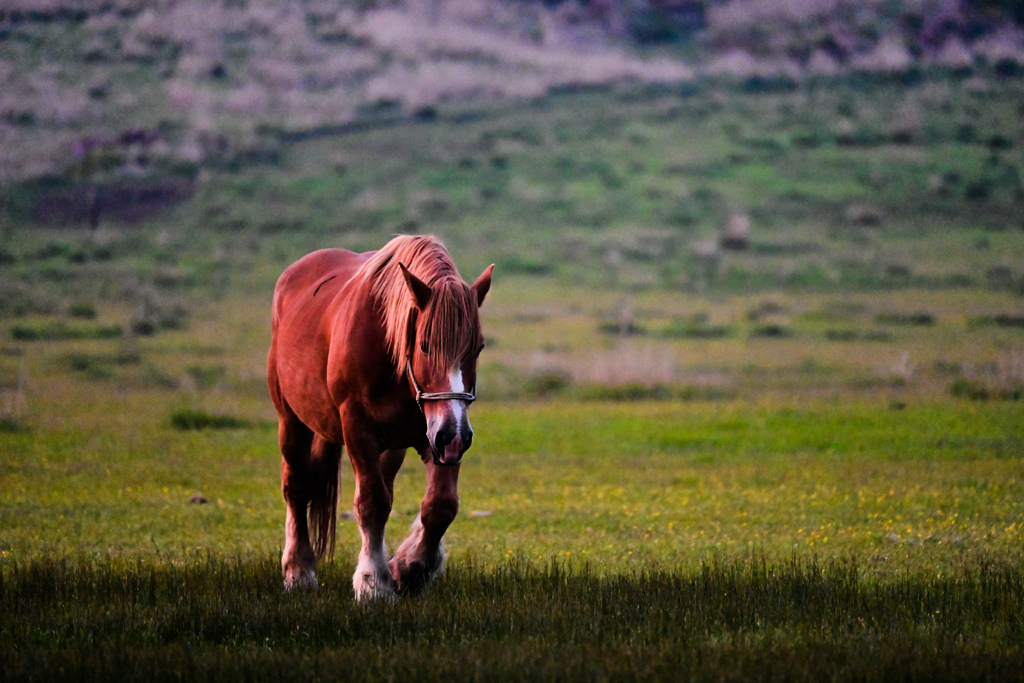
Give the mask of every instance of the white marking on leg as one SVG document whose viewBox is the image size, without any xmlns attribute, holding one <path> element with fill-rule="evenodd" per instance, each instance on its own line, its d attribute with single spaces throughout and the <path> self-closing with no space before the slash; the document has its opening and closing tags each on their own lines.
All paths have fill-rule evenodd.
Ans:
<svg viewBox="0 0 1024 683">
<path fill-rule="evenodd" d="M 420 515 L 418 515 L 410 526 L 408 535 L 401 543 L 396 551 L 393 561 L 398 567 L 402 567 L 406 563 L 411 562 L 419 545 L 423 528 Z"/>
<path fill-rule="evenodd" d="M 284 549 L 282 556 L 282 568 L 286 570 L 291 559 L 295 551 L 297 532 L 297 525 L 290 505 L 286 507 L 286 518 L 285 533 L 286 537 Z"/>
<path fill-rule="evenodd" d="M 353 579 L 353 587 L 357 601 L 361 602 L 379 598 L 394 599 L 394 592 L 390 572 L 387 562 L 387 554 L 383 531 L 380 534 L 379 542 L 374 539 L 375 534 L 369 531 L 360 523 L 360 533 L 362 540 L 362 546 Z"/>
<path fill-rule="evenodd" d="M 298 538 L 297 523 L 289 504 L 286 508 L 286 525 L 285 529 L 286 539 L 284 550 L 282 554 L 282 571 L 284 575 L 285 590 L 290 590 L 297 587 L 318 587 L 318 582 L 315 573 L 312 568 L 305 566 L 298 550 Z"/>
<path fill-rule="evenodd" d="M 410 527 L 408 536 L 401 544 L 396 552 L 394 560 L 399 562 L 398 567 L 407 566 L 414 562 L 423 562 L 426 568 L 426 583 L 428 584 L 444 573 L 447 555 L 446 548 L 442 539 L 433 556 L 425 555 L 422 545 L 424 528 L 419 513 Z"/>
</svg>

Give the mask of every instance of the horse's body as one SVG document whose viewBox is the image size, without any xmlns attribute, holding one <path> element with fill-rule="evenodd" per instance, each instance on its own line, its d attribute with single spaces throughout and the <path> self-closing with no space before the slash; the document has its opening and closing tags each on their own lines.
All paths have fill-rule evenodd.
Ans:
<svg viewBox="0 0 1024 683">
<path fill-rule="evenodd" d="M 269 391 L 279 416 L 279 442 L 282 454 L 282 488 L 287 507 L 286 538 L 281 564 L 286 586 L 316 585 L 315 566 L 318 558 L 333 551 L 341 447 L 347 450 L 355 475 L 354 511 L 363 542 L 352 585 L 358 599 L 392 595 L 395 590 L 419 590 L 443 570 L 445 558 L 442 537 L 457 513 L 459 461 L 473 438 L 467 411 L 475 381 L 477 356 L 484 345 L 477 311 L 489 288 L 491 267 L 471 287 L 462 281 L 443 246 L 432 238 L 401 236 L 379 251 L 359 254 L 339 249 L 320 250 L 304 257 L 285 270 L 275 288 L 268 370 Z M 427 491 L 410 534 L 388 563 L 383 532 L 391 510 L 394 478 L 410 446 L 419 453 L 427 468 Z"/>
</svg>

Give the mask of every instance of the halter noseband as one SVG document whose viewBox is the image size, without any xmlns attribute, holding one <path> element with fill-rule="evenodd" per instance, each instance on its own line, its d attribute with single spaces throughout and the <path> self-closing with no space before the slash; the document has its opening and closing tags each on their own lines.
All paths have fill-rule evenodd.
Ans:
<svg viewBox="0 0 1024 683">
<path fill-rule="evenodd" d="M 407 324 L 408 351 L 406 357 L 406 373 L 415 391 L 415 398 L 418 408 L 423 412 L 423 401 L 462 400 L 470 403 L 476 400 L 474 393 L 466 392 L 423 392 L 414 374 L 412 364 L 412 355 L 415 343 L 416 322 L 418 317 L 418 309 L 411 308 Z"/>
</svg>

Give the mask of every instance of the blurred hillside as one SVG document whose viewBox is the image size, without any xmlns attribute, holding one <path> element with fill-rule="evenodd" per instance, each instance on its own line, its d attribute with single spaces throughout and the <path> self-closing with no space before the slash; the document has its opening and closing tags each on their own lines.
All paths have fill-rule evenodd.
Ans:
<svg viewBox="0 0 1024 683">
<path fill-rule="evenodd" d="M 488 358 L 480 373 L 492 396 L 512 398 L 568 393 L 611 400 L 843 392 L 858 396 L 951 395 L 991 400 L 1021 397 L 1024 263 L 1024 58 L 1016 6 L 915 2 L 548 3 L 526 2 L 174 2 L 33 3 L 33 10 L 13 10 L 9 0 L 0 16 L 0 156 L 0 407 L 24 405 L 26 378 L 73 375 L 87 382 L 123 381 L 153 392 L 238 391 L 265 406 L 266 305 L 281 269 L 305 253 L 332 244 L 359 251 L 376 248 L 397 231 L 441 236 L 468 274 L 495 262 L 505 284 L 488 307 Z"/>
<path fill-rule="evenodd" d="M 0 6 L 0 173 L 11 215 L 52 222 L 95 222 L 97 211 L 118 208 L 123 219 L 189 195 L 198 169 L 273 161 L 281 142 L 405 120 L 428 120 L 471 102 L 540 98 L 553 91 L 609 85 L 696 86 L 710 79 L 788 89 L 804 81 L 872 74 L 912 78 L 923 70 L 942 70 L 966 79 L 976 75 L 1014 78 L 1024 72 L 1024 10 L 1019 2 L 942 0 L 731 0 L 530 1 L 515 0 L 3 0 Z"/>
</svg>

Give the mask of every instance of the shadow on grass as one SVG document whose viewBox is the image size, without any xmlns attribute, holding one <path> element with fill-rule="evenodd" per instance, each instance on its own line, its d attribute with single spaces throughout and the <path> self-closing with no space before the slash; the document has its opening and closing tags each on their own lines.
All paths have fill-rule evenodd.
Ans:
<svg viewBox="0 0 1024 683">
<path fill-rule="evenodd" d="M 608 576 L 515 560 L 490 570 L 458 563 L 422 597 L 360 607 L 354 603 L 347 578 L 352 567 L 334 563 L 322 566 L 320 591 L 283 593 L 276 559 L 209 559 L 188 563 L 46 559 L 0 566 L 0 677 L 4 680 L 133 679 L 183 679 L 308 680 L 316 678 L 389 680 L 690 679 L 885 680 L 1020 679 L 1024 657 L 1024 571 L 1016 564 L 979 563 L 946 577 L 908 575 L 869 583 L 855 562 L 816 563 L 796 560 L 773 564 L 754 559 L 708 564 L 694 572 L 651 570 Z"/>
</svg>

